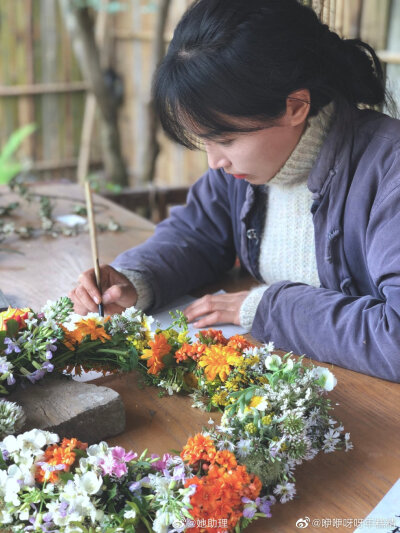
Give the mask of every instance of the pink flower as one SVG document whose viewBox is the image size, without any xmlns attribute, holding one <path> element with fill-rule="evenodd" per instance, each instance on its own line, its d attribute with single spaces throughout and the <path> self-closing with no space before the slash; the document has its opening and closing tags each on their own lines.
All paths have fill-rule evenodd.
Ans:
<svg viewBox="0 0 400 533">
<path fill-rule="evenodd" d="M 163 459 L 152 463 L 152 466 L 156 469 L 160 471 L 162 471 L 166 468 L 167 462 L 172 456 L 172 455 L 167 453 L 163 455 Z"/>
<path fill-rule="evenodd" d="M 135 453 L 131 451 L 130 452 L 126 452 L 124 448 L 117 446 L 112 448 L 112 455 L 115 460 L 119 462 L 125 462 L 123 463 L 129 462 L 137 457 L 137 453 Z"/>
</svg>

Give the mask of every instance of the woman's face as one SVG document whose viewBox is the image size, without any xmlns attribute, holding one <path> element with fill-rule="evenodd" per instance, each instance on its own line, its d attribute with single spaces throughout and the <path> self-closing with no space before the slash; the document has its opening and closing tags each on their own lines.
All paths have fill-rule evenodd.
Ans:
<svg viewBox="0 0 400 533">
<path fill-rule="evenodd" d="M 271 180 L 283 166 L 293 151 L 299 141 L 305 126 L 305 121 L 298 125 L 288 124 L 284 116 L 273 125 L 257 131 L 242 133 L 228 133 L 219 138 L 203 141 L 204 146 L 207 154 L 209 167 L 213 169 L 221 168 L 238 179 L 244 179 L 250 183 L 256 185 L 264 184 Z"/>
</svg>

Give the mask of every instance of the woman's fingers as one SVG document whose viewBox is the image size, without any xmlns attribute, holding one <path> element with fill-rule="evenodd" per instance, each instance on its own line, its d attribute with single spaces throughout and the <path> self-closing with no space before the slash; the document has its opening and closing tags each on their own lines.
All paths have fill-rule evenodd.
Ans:
<svg viewBox="0 0 400 533">
<path fill-rule="evenodd" d="M 135 305 L 137 298 L 137 294 L 135 289 L 131 282 L 122 274 L 109 265 L 103 265 L 100 267 L 101 289 L 101 293 L 97 287 L 96 279 L 94 269 L 90 269 L 82 273 L 79 277 L 78 286 L 70 292 L 69 296 L 74 304 L 75 312 L 82 315 L 92 312 L 98 312 L 98 304 L 102 301 L 104 304 L 104 309 L 105 313 L 110 314 L 120 313 L 128 307 Z"/>
<path fill-rule="evenodd" d="M 248 294 L 248 291 L 241 291 L 243 292 L 212 295 L 207 295 L 195 301 L 184 310 L 184 313 L 190 322 L 194 322 L 194 325 L 199 328 L 214 325 L 220 323 L 231 323 L 239 325 L 240 321 L 239 314 L 242 303 Z"/>
<path fill-rule="evenodd" d="M 74 309 L 76 313 L 81 314 L 86 314 L 89 312 L 96 312 L 98 309 L 98 307 L 86 290 L 84 286 L 80 285 L 70 292 L 69 297 L 73 301 L 74 305 Z"/>
</svg>

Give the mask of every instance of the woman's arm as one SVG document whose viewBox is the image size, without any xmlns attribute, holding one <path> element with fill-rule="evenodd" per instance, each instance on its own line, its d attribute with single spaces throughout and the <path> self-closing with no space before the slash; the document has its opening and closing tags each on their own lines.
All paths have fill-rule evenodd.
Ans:
<svg viewBox="0 0 400 533">
<path fill-rule="evenodd" d="M 231 201 L 229 190 L 229 178 L 219 171 L 210 170 L 190 188 L 186 206 L 176 207 L 171 210 L 171 216 L 157 226 L 155 234 L 144 243 L 121 254 L 112 264 L 115 268 L 140 272 L 151 287 L 154 295 L 154 303 L 153 308 L 157 308 L 196 288 L 214 281 L 233 266 L 236 254 L 234 244 L 231 214 Z"/>
<path fill-rule="evenodd" d="M 400 240 L 399 236 L 400 220 L 400 186 L 399 179 L 395 179 L 389 193 L 372 208 L 366 239 L 366 256 L 370 276 L 378 289 L 379 297 L 345 295 L 340 292 L 324 288 L 317 288 L 302 284 L 284 281 L 271 285 L 264 294 L 256 313 L 252 333 L 257 340 L 267 341 L 272 340 L 278 348 L 305 355 L 320 361 L 330 362 L 346 368 L 393 381 L 400 382 Z"/>
</svg>

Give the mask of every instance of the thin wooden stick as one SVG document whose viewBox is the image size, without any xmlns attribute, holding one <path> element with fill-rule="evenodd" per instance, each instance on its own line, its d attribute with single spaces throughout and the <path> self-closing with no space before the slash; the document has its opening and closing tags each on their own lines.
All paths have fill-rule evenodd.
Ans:
<svg viewBox="0 0 400 533">
<path fill-rule="evenodd" d="M 97 243 L 96 230 L 94 218 L 93 206 L 91 190 L 89 181 L 85 181 L 85 186 L 86 206 L 89 228 L 92 256 L 97 287 L 101 293 L 101 282 Z M 103 305 L 101 302 L 98 304 L 99 314 L 100 316 L 104 316 L 104 310 Z"/>
</svg>

